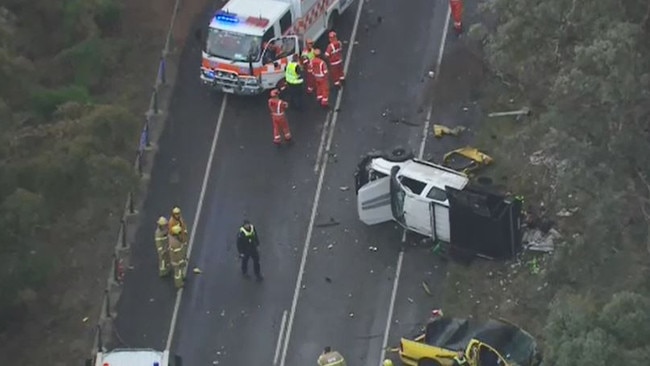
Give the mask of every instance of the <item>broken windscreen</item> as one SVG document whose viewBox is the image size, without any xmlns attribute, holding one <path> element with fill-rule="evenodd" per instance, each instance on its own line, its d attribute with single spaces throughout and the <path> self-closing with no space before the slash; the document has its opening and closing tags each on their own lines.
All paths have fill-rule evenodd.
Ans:
<svg viewBox="0 0 650 366">
<path fill-rule="evenodd" d="M 250 55 L 252 62 L 258 61 L 261 55 L 262 37 L 233 32 L 214 28 L 209 28 L 206 44 L 206 53 L 212 56 L 234 61 L 249 61 L 248 58 Z"/>
</svg>

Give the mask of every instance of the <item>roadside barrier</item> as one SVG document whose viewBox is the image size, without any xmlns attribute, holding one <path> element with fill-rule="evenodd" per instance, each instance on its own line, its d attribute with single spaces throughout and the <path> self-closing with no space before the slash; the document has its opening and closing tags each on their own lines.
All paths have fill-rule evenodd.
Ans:
<svg viewBox="0 0 650 366">
<path fill-rule="evenodd" d="M 116 332 L 113 323 L 115 310 L 128 265 L 130 250 L 130 243 L 135 233 L 136 220 L 138 212 L 138 207 L 141 203 L 136 192 L 129 192 L 126 200 L 125 207 L 120 222 L 116 243 L 109 274 L 104 292 L 104 296 L 97 324 L 94 328 L 94 342 L 91 352 L 91 358 L 95 353 L 103 351 L 105 342 L 109 342 L 113 334 L 120 338 Z M 145 114 L 133 168 L 144 185 L 148 180 L 148 171 L 150 171 L 155 150 L 155 143 L 158 137 L 154 134 L 154 130 L 162 130 L 164 118 L 160 110 L 165 108 L 160 103 L 165 103 L 169 93 L 164 93 L 168 83 L 167 69 L 174 26 L 182 0 L 176 0 L 172 14 L 163 49 L 160 56 L 148 110 Z"/>
</svg>

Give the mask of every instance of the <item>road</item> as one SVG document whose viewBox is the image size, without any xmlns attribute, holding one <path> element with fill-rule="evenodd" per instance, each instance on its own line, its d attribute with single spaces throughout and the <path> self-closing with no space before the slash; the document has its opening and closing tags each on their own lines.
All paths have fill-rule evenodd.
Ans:
<svg viewBox="0 0 650 366">
<path fill-rule="evenodd" d="M 176 294 L 171 282 L 157 279 L 155 255 L 151 238 L 156 218 L 178 203 L 194 232 L 190 265 L 202 269 L 202 275 L 189 275 L 178 310 L 172 348 L 184 358 L 186 364 L 269 365 L 275 357 L 280 365 L 312 364 L 324 345 L 330 345 L 345 354 L 349 364 L 379 365 L 389 314 L 397 323 L 415 329 L 436 302 L 412 287 L 426 279 L 432 288 L 443 279 L 437 263 L 426 250 L 409 244 L 420 240 L 410 237 L 402 244 L 402 233 L 393 223 L 370 228 L 358 222 L 352 176 L 359 157 L 366 151 L 404 145 L 418 152 L 429 108 L 430 70 L 434 69 L 440 51 L 447 14 L 446 1 L 413 0 L 406 7 L 390 0 L 364 1 L 339 112 L 329 114 L 313 105 L 302 113 L 293 112 L 288 116 L 295 138 L 295 145 L 278 149 L 271 144 L 271 128 L 264 98 L 223 97 L 208 91 L 198 83 L 196 71 L 200 56 L 197 47 L 189 47 L 183 52 L 166 128 L 161 138 L 158 156 L 152 174 L 152 184 L 141 215 L 145 223 L 138 231 L 133 249 L 133 269 L 129 271 L 118 309 L 116 346 L 165 348 Z M 234 238 L 244 217 L 253 221 L 261 237 L 262 270 L 266 278 L 263 283 L 249 282 L 239 274 Z M 339 37 L 348 41 L 354 27 L 359 3 L 355 2 L 340 20 Z M 320 143 L 332 138 L 325 171 L 317 159 Z M 398 293 L 393 292 L 400 249 L 405 248 Z M 334 132 L 325 134 L 326 118 Z M 339 225 L 321 226 L 332 219 Z M 394 315 L 389 311 L 397 297 Z"/>
</svg>

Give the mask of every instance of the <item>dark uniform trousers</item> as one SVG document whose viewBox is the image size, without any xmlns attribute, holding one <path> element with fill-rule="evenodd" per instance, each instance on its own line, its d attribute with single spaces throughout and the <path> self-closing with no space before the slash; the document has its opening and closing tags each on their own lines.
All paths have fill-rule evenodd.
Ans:
<svg viewBox="0 0 650 366">
<path fill-rule="evenodd" d="M 250 259 L 254 260 L 253 261 L 253 266 L 254 272 L 257 277 L 261 276 L 260 261 L 259 253 L 257 249 L 255 249 L 248 252 L 242 253 L 241 264 L 241 269 L 243 274 L 247 274 L 248 270 L 248 264 Z"/>
</svg>

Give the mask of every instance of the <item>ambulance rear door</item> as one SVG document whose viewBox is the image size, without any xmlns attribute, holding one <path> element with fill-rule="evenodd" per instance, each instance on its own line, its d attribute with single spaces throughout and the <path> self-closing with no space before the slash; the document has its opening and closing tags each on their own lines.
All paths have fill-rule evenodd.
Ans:
<svg viewBox="0 0 650 366">
<path fill-rule="evenodd" d="M 270 89 L 276 87 L 279 81 L 283 79 L 286 66 L 293 54 L 299 54 L 300 50 L 298 37 L 294 35 L 275 37 L 268 42 L 262 54 L 263 67 L 260 76 L 261 84 L 264 89 Z"/>
</svg>

